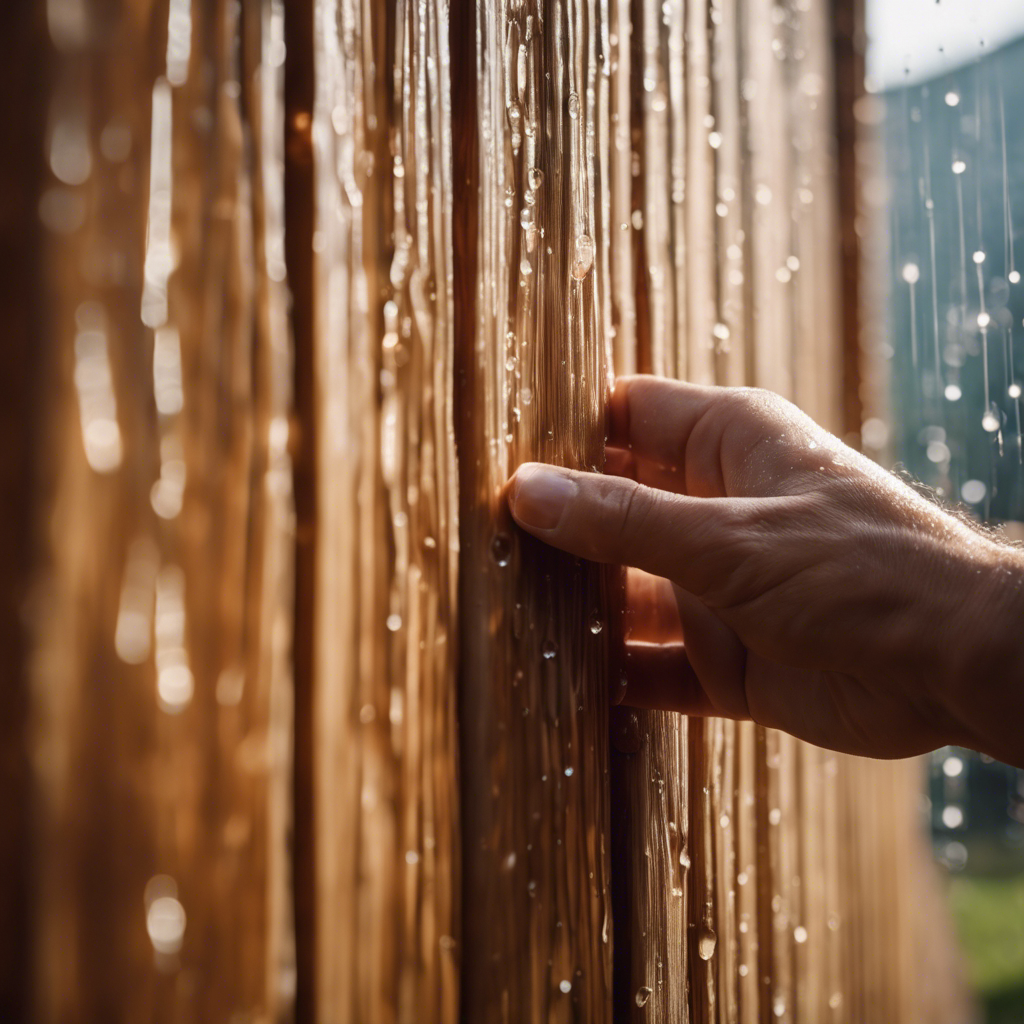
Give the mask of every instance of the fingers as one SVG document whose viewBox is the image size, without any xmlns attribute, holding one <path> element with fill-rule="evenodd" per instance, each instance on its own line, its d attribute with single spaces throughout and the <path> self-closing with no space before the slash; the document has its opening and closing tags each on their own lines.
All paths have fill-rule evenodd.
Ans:
<svg viewBox="0 0 1024 1024">
<path fill-rule="evenodd" d="M 743 556 L 746 514 L 736 501 L 725 499 L 699 499 L 652 489 L 629 479 L 575 471 L 530 462 L 519 468 L 509 487 L 509 507 L 520 526 L 538 538 L 572 554 L 595 561 L 631 566 L 669 578 L 699 596 L 712 577 L 730 573 Z"/>
<path fill-rule="evenodd" d="M 703 496 L 721 496 L 727 493 L 720 465 L 719 450 L 733 392 L 726 389 L 646 376 L 635 376 L 618 379 L 609 400 L 609 444 L 630 450 L 639 461 L 665 467 L 678 474 L 684 483 L 684 487 L 674 488 Z"/>
<path fill-rule="evenodd" d="M 634 707 L 679 712 L 692 715 L 708 716 L 716 713 L 700 684 L 682 644 L 656 644 L 632 642 L 626 644 L 624 664 L 626 687 L 620 703 Z"/>
<path fill-rule="evenodd" d="M 626 640 L 654 643 L 681 642 L 683 635 L 676 590 L 669 580 L 632 568 L 626 571 L 624 620 L 622 633 Z"/>
<path fill-rule="evenodd" d="M 624 666 L 626 687 L 621 703 L 633 707 L 680 712 L 692 716 L 706 717 L 710 716 L 743 719 L 748 718 L 745 709 L 722 706 L 715 698 L 715 694 L 698 676 L 683 644 L 652 644 L 631 642 L 626 645 Z"/>
<path fill-rule="evenodd" d="M 777 396 L 759 389 L 706 386 L 648 376 L 620 377 L 609 400 L 608 445 L 630 450 L 636 462 L 635 478 L 644 481 L 644 463 L 674 472 L 677 482 L 670 488 L 682 493 L 705 497 L 768 495 L 785 492 L 788 474 L 803 465 L 807 452 L 816 449 L 829 436 L 800 411 Z M 750 456 L 756 448 L 759 456 L 755 461 Z"/>
<path fill-rule="evenodd" d="M 750 717 L 746 683 L 748 651 L 736 632 L 694 595 L 674 587 L 675 596 L 688 658 L 718 714 L 730 718 L 745 719 Z"/>
</svg>

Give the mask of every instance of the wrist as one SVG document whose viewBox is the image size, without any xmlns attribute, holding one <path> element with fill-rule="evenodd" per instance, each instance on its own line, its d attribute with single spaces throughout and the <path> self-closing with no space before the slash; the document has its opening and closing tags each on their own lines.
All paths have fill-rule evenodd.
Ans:
<svg viewBox="0 0 1024 1024">
<path fill-rule="evenodd" d="M 947 709 L 960 734 L 951 741 L 985 753 L 1005 762 L 1024 768 L 1024 554 L 1020 550 L 986 541 L 984 548 L 971 559 L 971 578 L 959 598 L 955 626 L 945 633 L 945 652 Z"/>
</svg>

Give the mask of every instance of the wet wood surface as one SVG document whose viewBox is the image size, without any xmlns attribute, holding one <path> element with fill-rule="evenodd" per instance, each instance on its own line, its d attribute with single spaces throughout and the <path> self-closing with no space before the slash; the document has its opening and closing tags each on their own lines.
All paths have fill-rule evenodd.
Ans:
<svg viewBox="0 0 1024 1024">
<path fill-rule="evenodd" d="M 790 396 L 831 429 L 850 429 L 840 322 L 853 323 L 840 283 L 833 57 L 833 20 L 823 0 L 780 6 L 761 0 L 495 0 L 358 3 L 353 0 L 52 0 L 32 18 L 17 4 L 1 17 L 35 62 L 6 68 L 7 91 L 32 93 L 14 124 L 28 160 L 3 173 L 4 304 L 15 343 L 4 347 L 5 488 L 24 497 L 4 509 L 2 792 L 11 809 L 0 847 L 0 1011 L 10 1021 L 439 1022 L 937 1022 L 964 1018 L 916 817 L 917 769 L 834 756 L 750 725 L 618 709 L 609 726 L 608 698 L 618 676 L 620 574 L 558 555 L 517 532 L 504 509 L 502 485 L 523 460 L 602 468 L 606 392 L 613 373 L 642 370 L 704 382 L 760 384 Z"/>
</svg>

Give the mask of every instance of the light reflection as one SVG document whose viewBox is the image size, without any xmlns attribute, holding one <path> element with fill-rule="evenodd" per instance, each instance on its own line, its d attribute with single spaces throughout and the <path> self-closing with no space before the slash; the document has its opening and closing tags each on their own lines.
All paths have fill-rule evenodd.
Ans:
<svg viewBox="0 0 1024 1024">
<path fill-rule="evenodd" d="M 66 51 L 82 47 L 88 40 L 88 18 L 85 0 L 47 0 L 46 6 L 48 27 L 53 44 L 59 50 Z"/>
<path fill-rule="evenodd" d="M 175 897 L 163 896 L 156 899 L 151 903 L 147 912 L 147 931 L 155 951 L 160 954 L 173 955 L 181 950 L 186 924 L 186 915 L 182 905 Z"/>
<path fill-rule="evenodd" d="M 168 434 L 161 441 L 161 475 L 151 490 L 151 504 L 156 514 L 165 519 L 173 519 L 181 512 L 186 480 L 186 465 L 181 444 L 176 435 Z"/>
<path fill-rule="evenodd" d="M 97 303 L 89 302 L 81 304 L 76 315 L 78 331 L 75 341 L 76 363 L 74 377 L 78 397 L 82 435 L 86 458 L 91 468 L 98 473 L 109 473 L 118 468 L 122 459 L 122 438 L 117 419 L 117 411 L 111 370 L 108 358 L 105 309 Z"/>
<path fill-rule="evenodd" d="M 157 408 L 161 415 L 170 416 L 180 412 L 183 405 L 182 372 L 180 342 L 179 332 L 175 326 L 164 326 L 155 331 L 153 370 L 154 395 Z"/>
<path fill-rule="evenodd" d="M 958 806 L 954 805 L 948 805 L 943 809 L 941 817 L 943 825 L 947 828 L 954 829 L 961 827 L 963 825 L 964 817 L 962 809 Z"/>
<path fill-rule="evenodd" d="M 82 185 L 88 180 L 92 169 L 92 158 L 86 121 L 82 109 L 76 109 L 63 114 L 55 124 L 50 136 L 49 159 L 52 172 L 64 184 L 74 186 Z"/>
<path fill-rule="evenodd" d="M 961 488 L 961 496 L 964 501 L 969 504 L 977 504 L 984 500 L 987 492 L 987 488 L 984 482 L 976 479 L 971 479 L 966 481 Z"/>
<path fill-rule="evenodd" d="M 194 683 L 185 646 L 186 618 L 184 599 L 185 589 L 184 572 L 178 566 L 164 566 L 157 579 L 155 632 L 156 640 L 157 693 L 160 709 L 170 714 L 180 713 L 189 703 L 193 695 Z"/>
<path fill-rule="evenodd" d="M 155 329 L 165 325 L 168 317 L 167 284 L 173 265 L 171 242 L 172 176 L 172 104 L 171 87 L 167 79 L 161 78 L 154 85 L 152 107 L 152 132 L 148 223 L 141 316 L 144 324 Z"/>
<path fill-rule="evenodd" d="M 182 86 L 187 80 L 191 51 L 192 19 L 191 0 L 170 0 L 168 22 L 167 65 L 167 80 L 173 86 Z"/>
</svg>

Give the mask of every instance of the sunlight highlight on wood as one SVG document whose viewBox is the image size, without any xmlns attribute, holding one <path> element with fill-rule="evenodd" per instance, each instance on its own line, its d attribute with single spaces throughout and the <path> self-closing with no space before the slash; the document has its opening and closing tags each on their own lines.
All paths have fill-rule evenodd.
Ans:
<svg viewBox="0 0 1024 1024">
<path fill-rule="evenodd" d="M 849 385 L 842 349 L 832 19 L 826 0 L 478 0 L 451 8 L 445 0 L 123 0 L 48 0 L 22 32 L 44 107 L 18 128 L 38 157 L 10 192 L 36 196 L 7 250 L 40 264 L 41 289 L 10 322 L 41 345 L 9 363 L 25 394 L 8 414 L 19 455 L 5 469 L 23 504 L 8 509 L 3 600 L 14 622 L 0 637 L 12 673 L 0 743 L 25 852 L 2 843 L 5 971 L 14 1020 L 368 1024 L 958 1023 L 967 1017 L 919 822 L 917 767 L 841 757 L 751 725 L 618 709 L 621 573 L 558 554 L 517 531 L 502 492 L 516 466 L 534 459 L 598 472 L 603 466 L 607 389 L 618 371 L 775 389 L 838 432 Z"/>
</svg>

